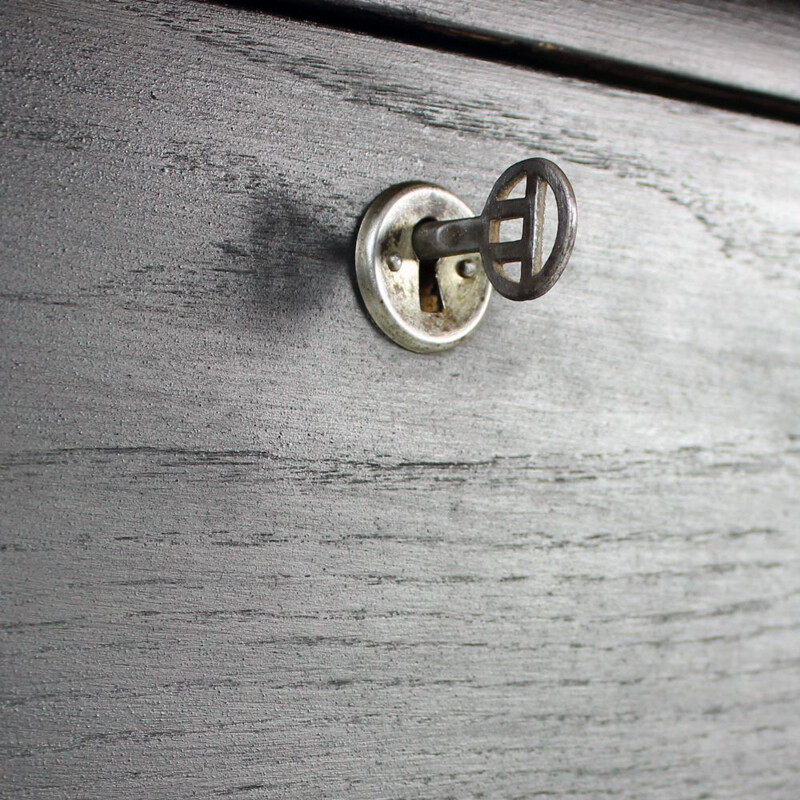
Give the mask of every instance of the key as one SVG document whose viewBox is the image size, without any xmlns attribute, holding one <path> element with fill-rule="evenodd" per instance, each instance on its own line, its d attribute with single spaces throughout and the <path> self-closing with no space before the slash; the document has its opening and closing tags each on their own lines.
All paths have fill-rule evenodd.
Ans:
<svg viewBox="0 0 800 800">
<path fill-rule="evenodd" d="M 506 298 L 518 301 L 529 300 L 542 296 L 556 283 L 568 261 L 575 242 L 577 223 L 577 206 L 573 189 L 565 174 L 556 164 L 544 158 L 533 158 L 516 163 L 507 169 L 496 182 L 480 216 L 447 221 L 420 222 L 413 231 L 412 240 L 414 250 L 421 262 L 455 255 L 479 253 L 484 270 L 495 289 Z M 558 224 L 554 247 L 543 265 L 542 249 L 544 228 L 546 188 L 549 184 L 555 197 L 558 216 Z M 501 221 L 522 220 L 522 235 L 518 241 L 501 241 Z M 520 264 L 519 280 L 512 278 L 503 267 L 512 262 Z M 511 191 L 524 179 L 525 183 L 525 196 L 510 198 Z"/>
</svg>

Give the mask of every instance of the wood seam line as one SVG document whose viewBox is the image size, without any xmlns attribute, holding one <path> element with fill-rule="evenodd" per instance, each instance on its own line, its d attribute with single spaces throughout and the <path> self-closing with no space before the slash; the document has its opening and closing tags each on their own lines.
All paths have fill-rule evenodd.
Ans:
<svg viewBox="0 0 800 800">
<path fill-rule="evenodd" d="M 383 9 L 335 5 L 328 0 L 204 0 L 211 4 L 256 11 L 278 17 L 369 36 L 375 38 L 464 56 L 490 62 L 520 67 L 611 87 L 795 124 L 800 123 L 800 101 L 774 94 L 735 86 L 699 77 L 553 44 L 471 27 L 446 25 L 418 16 L 407 16 L 390 9 Z"/>
</svg>

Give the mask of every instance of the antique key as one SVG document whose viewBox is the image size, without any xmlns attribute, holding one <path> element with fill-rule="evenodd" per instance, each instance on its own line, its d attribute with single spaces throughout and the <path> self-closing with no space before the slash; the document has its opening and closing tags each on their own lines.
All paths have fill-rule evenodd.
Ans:
<svg viewBox="0 0 800 800">
<path fill-rule="evenodd" d="M 520 162 L 507 169 L 494 185 L 480 217 L 441 222 L 422 222 L 415 227 L 412 237 L 413 248 L 420 259 L 438 259 L 446 256 L 479 252 L 486 272 L 495 289 L 510 300 L 531 300 L 543 295 L 555 284 L 569 259 L 575 240 L 577 216 L 576 200 L 571 185 L 562 170 L 552 162 L 538 158 Z M 558 228 L 555 244 L 546 264 L 542 267 L 542 252 L 546 190 L 549 184 L 555 195 L 558 212 Z M 519 241 L 499 241 L 500 223 L 512 219 L 522 219 L 522 234 Z M 503 263 L 520 262 L 520 280 L 515 282 L 503 272 Z M 524 197 L 509 199 L 508 195 L 523 179 L 526 183 Z"/>
<path fill-rule="evenodd" d="M 388 189 L 370 205 L 361 223 L 356 246 L 356 272 L 364 302 L 375 322 L 391 339 L 415 352 L 431 352 L 451 347 L 473 332 L 486 310 L 493 285 L 501 295 L 513 300 L 528 300 L 542 296 L 557 282 L 572 252 L 576 236 L 577 210 L 573 189 L 563 171 L 550 160 L 535 157 L 510 166 L 497 180 L 480 215 L 475 218 L 460 199 L 440 187 L 428 184 L 405 184 Z M 543 264 L 543 247 L 546 191 L 549 186 L 555 197 L 558 219 L 555 243 Z M 521 221 L 521 235 L 516 240 L 502 240 L 502 223 L 515 220 Z M 510 196 L 524 180 L 524 193 L 520 196 Z M 480 269 L 475 259 L 463 259 L 466 254 L 479 254 Z M 518 279 L 508 267 L 518 264 Z"/>
</svg>

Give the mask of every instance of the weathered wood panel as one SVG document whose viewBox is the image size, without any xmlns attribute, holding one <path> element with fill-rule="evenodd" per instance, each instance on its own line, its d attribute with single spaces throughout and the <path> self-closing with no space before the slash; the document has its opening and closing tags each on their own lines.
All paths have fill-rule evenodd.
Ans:
<svg viewBox="0 0 800 800">
<path fill-rule="evenodd" d="M 795 797 L 800 786 L 800 517 L 797 500 L 800 465 L 800 134 L 795 127 L 592 86 L 221 8 L 190 4 L 14 3 L 5 6 L 2 325 L 2 745 L 4 794 L 16 798 L 353 797 Z M 357 301 L 350 258 L 356 222 L 366 203 L 389 183 L 421 177 L 450 186 L 477 207 L 498 171 L 515 159 L 538 154 L 557 159 L 574 181 L 581 217 L 575 256 L 556 290 L 534 304 L 495 302 L 475 339 L 451 353 L 427 358 L 401 351 L 372 328 Z"/>
<path fill-rule="evenodd" d="M 308 6 L 309 10 L 329 5 L 341 11 L 343 5 L 355 11 L 375 11 L 400 20 L 412 20 L 423 26 L 462 32 L 478 41 L 496 35 L 526 40 L 546 53 L 555 50 L 574 51 L 711 81 L 800 100 L 800 49 L 797 38 L 800 27 L 800 5 L 786 0 L 670 0 L 514 0 L 312 0 L 295 3 L 278 3 L 281 8 Z M 255 7 L 269 8 L 273 3 L 253 3 Z"/>
</svg>

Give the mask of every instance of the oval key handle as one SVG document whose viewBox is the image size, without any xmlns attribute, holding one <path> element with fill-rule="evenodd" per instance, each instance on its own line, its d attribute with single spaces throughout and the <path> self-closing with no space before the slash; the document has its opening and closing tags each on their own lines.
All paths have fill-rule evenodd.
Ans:
<svg viewBox="0 0 800 800">
<path fill-rule="evenodd" d="M 425 221 L 416 226 L 412 238 L 414 250 L 421 260 L 431 260 L 461 254 L 479 252 L 488 278 L 496 290 L 506 298 L 517 301 L 534 299 L 546 293 L 556 283 L 568 261 L 574 245 L 577 226 L 577 204 L 572 186 L 563 171 L 551 161 L 541 158 L 532 158 L 517 163 L 508 168 L 496 182 L 479 217 L 445 221 Z M 551 252 L 542 265 L 546 189 L 549 185 L 555 197 L 558 219 L 556 238 Z M 522 220 L 522 235 L 518 241 L 501 241 L 501 222 Z M 503 267 L 512 262 L 520 264 L 519 280 L 514 280 Z M 525 181 L 524 196 L 511 198 L 510 195 L 521 181 Z"/>
</svg>

